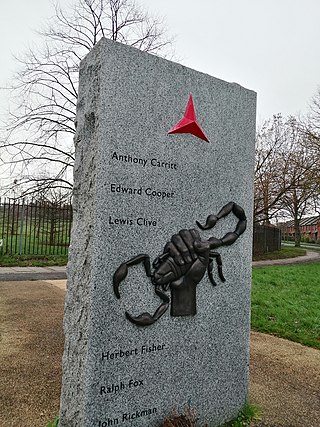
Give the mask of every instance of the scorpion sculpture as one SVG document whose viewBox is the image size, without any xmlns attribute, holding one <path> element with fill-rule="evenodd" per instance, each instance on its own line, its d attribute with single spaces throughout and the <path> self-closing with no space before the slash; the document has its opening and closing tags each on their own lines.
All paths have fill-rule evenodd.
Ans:
<svg viewBox="0 0 320 427">
<path fill-rule="evenodd" d="M 188 316 L 196 314 L 196 286 L 202 279 L 207 269 L 209 279 L 213 286 L 217 285 L 213 277 L 213 260 L 216 260 L 219 277 L 223 283 L 225 279 L 222 270 L 222 262 L 221 255 L 214 250 L 219 247 L 233 244 L 246 229 L 247 222 L 244 210 L 237 203 L 230 202 L 221 209 L 217 215 L 208 215 L 205 226 L 196 221 L 197 226 L 202 230 L 208 230 L 214 227 L 218 220 L 232 213 L 239 219 L 234 231 L 226 233 L 221 239 L 212 237 L 205 241 L 201 240 L 199 233 L 196 229 L 183 230 L 172 236 L 171 241 L 165 245 L 163 253 L 154 260 L 152 264 L 154 271 L 151 271 L 150 258 L 148 254 L 140 254 L 120 265 L 113 276 L 113 287 L 116 297 L 120 299 L 119 286 L 128 274 L 128 267 L 143 263 L 147 277 L 150 277 L 155 288 L 155 292 L 160 298 L 162 302 L 153 315 L 147 312 L 134 317 L 125 311 L 126 319 L 139 326 L 147 326 L 153 324 L 167 311 L 170 301 L 169 297 L 166 293 L 170 286 L 171 292 L 171 316 Z"/>
</svg>

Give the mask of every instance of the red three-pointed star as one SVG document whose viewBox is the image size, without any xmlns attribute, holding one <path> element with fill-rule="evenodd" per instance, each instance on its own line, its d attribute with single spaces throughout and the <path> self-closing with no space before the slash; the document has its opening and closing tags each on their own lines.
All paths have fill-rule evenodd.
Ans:
<svg viewBox="0 0 320 427">
<path fill-rule="evenodd" d="M 193 101 L 191 93 L 189 99 L 184 116 L 174 127 L 169 130 L 168 134 L 184 133 L 188 133 L 192 134 L 197 137 L 208 142 L 209 142 L 206 136 L 197 121 L 194 108 Z"/>
</svg>

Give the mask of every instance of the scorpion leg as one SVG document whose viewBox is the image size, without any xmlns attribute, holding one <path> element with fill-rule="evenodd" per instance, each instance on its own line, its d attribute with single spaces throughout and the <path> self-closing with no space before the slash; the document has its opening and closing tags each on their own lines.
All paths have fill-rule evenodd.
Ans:
<svg viewBox="0 0 320 427">
<path fill-rule="evenodd" d="M 118 299 L 120 298 L 119 287 L 120 283 L 125 279 L 128 273 L 128 267 L 139 264 L 139 263 L 143 262 L 147 277 L 151 277 L 151 272 L 150 259 L 149 255 L 145 254 L 140 254 L 126 262 L 121 264 L 116 271 L 113 276 L 113 289 L 115 294 Z"/>
<path fill-rule="evenodd" d="M 218 274 L 220 278 L 224 283 L 226 280 L 224 277 L 222 269 L 222 260 L 221 256 L 218 252 L 210 251 L 209 254 L 210 261 L 208 267 L 208 272 L 209 278 L 212 284 L 215 286 L 217 285 L 212 275 L 213 265 L 213 257 L 214 259 L 215 257 L 218 268 Z"/>
<path fill-rule="evenodd" d="M 212 274 L 213 268 L 213 260 L 210 258 L 208 266 L 208 273 L 209 279 L 213 286 L 217 286 L 217 284 L 214 279 Z"/>
</svg>

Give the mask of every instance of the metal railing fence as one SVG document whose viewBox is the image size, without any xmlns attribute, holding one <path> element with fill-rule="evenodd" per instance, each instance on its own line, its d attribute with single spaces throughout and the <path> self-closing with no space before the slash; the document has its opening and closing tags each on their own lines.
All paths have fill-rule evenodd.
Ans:
<svg viewBox="0 0 320 427">
<path fill-rule="evenodd" d="M 17 255 L 62 255 L 67 254 L 70 240 L 70 235 L 72 223 L 72 205 L 55 202 L 27 200 L 23 199 L 19 200 L 0 198 L 0 254 Z"/>
</svg>

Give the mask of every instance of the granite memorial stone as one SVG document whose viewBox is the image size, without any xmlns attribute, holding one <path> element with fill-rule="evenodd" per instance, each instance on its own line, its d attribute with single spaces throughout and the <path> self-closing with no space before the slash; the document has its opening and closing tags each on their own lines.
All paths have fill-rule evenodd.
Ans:
<svg viewBox="0 0 320 427">
<path fill-rule="evenodd" d="M 65 312 L 65 343 L 60 418 L 60 426 L 103 427 L 111 426 L 156 427 L 174 410 L 180 412 L 189 407 L 195 410 L 201 422 L 216 425 L 235 416 L 246 401 L 248 385 L 253 181 L 256 94 L 234 83 L 229 83 L 124 45 L 102 39 L 81 63 L 77 112 L 76 157 L 74 172 L 74 219 L 70 254 Z"/>
</svg>

